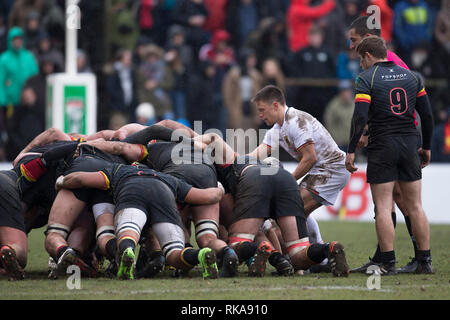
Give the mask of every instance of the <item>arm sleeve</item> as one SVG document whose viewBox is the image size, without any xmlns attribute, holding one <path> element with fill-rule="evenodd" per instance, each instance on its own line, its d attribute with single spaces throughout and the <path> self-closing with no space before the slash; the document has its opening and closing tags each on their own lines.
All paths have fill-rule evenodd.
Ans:
<svg viewBox="0 0 450 320">
<path fill-rule="evenodd" d="M 50 150 L 43 153 L 42 157 L 45 161 L 46 163 L 64 158 L 69 155 L 75 151 L 78 145 L 78 142 L 71 142 L 51 149 Z"/>
<path fill-rule="evenodd" d="M 426 93 L 424 88 L 423 91 L 425 94 L 417 97 L 416 102 L 416 108 L 419 114 L 421 119 L 422 135 L 423 142 L 422 143 L 422 148 L 427 150 L 431 150 L 431 145 L 433 129 L 433 118 L 431 109 L 431 105 L 427 94 Z"/>
</svg>

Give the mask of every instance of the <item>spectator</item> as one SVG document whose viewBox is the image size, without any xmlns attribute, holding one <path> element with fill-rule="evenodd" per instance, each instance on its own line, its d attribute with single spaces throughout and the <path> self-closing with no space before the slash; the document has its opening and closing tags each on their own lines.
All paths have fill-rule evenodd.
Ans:
<svg viewBox="0 0 450 320">
<path fill-rule="evenodd" d="M 36 11 L 31 11 L 28 16 L 27 19 L 25 31 L 26 47 L 26 49 L 32 51 L 36 48 L 38 47 L 39 39 L 40 35 L 43 30 L 41 26 L 40 25 L 40 14 Z"/>
<path fill-rule="evenodd" d="M 137 39 L 136 45 L 133 52 L 133 65 L 138 66 L 139 66 L 144 62 L 148 47 L 152 42 L 150 38 L 143 36 L 139 36 L 138 41 Z"/>
<path fill-rule="evenodd" d="M 87 56 L 85 52 L 83 50 L 79 49 L 77 51 L 77 72 L 80 73 L 91 73 L 92 71 L 92 69 L 90 67 L 89 61 Z"/>
<path fill-rule="evenodd" d="M 255 0 L 235 0 L 230 2 L 227 11 L 227 28 L 231 34 L 232 42 L 235 47 L 239 49 L 243 46 L 248 37 L 250 33 L 258 28 L 259 19 L 258 12 L 258 8 Z"/>
<path fill-rule="evenodd" d="M 394 36 L 398 49 L 398 55 L 402 57 L 402 58 L 408 66 L 411 62 L 410 57 L 410 52 L 421 43 L 429 44 L 431 40 L 433 27 L 432 14 L 426 2 L 422 0 L 402 0 L 397 3 L 394 8 Z"/>
<path fill-rule="evenodd" d="M 181 59 L 184 66 L 188 67 L 193 65 L 193 60 L 194 58 L 192 50 L 190 46 L 186 44 L 185 39 L 185 31 L 183 27 L 179 25 L 172 25 L 168 30 L 168 42 L 166 48 L 176 49 Z"/>
<path fill-rule="evenodd" d="M 38 61 L 44 56 L 48 57 L 52 60 L 55 65 L 55 72 L 61 72 L 65 69 L 64 62 L 64 58 L 60 50 L 53 47 L 49 36 L 44 30 L 40 35 L 39 38 L 38 46 L 33 50 L 36 58 Z"/>
<path fill-rule="evenodd" d="M 284 74 L 277 59 L 273 58 L 269 58 L 264 60 L 262 64 L 262 87 L 269 85 L 274 85 L 280 88 L 284 94 L 286 91 L 285 77 Z"/>
<path fill-rule="evenodd" d="M 139 68 L 138 73 L 138 98 L 140 102 L 148 102 L 154 105 L 157 119 L 173 119 L 172 107 L 168 92 L 173 88 L 174 82 L 173 76 L 163 59 L 164 51 L 159 47 L 155 45 L 149 45 L 147 49 L 146 58 Z"/>
<path fill-rule="evenodd" d="M 45 130 L 45 123 L 42 118 L 42 111 L 45 107 L 37 105 L 37 98 L 36 93 L 31 87 L 24 87 L 22 92 L 20 105 L 17 107 L 17 111 L 8 122 L 8 132 L 9 138 L 7 151 L 8 162 L 13 160 L 25 146 L 39 134 Z"/>
<path fill-rule="evenodd" d="M 106 79 L 106 93 L 109 99 L 108 103 L 109 107 L 109 111 L 113 114 L 118 113 L 122 114 L 126 121 L 130 122 L 134 120 L 134 111 L 138 103 L 137 99 L 137 95 L 136 72 L 132 64 L 132 54 L 130 50 L 122 49 L 118 51 L 113 73 Z"/>
<path fill-rule="evenodd" d="M 337 78 L 342 80 L 345 79 L 355 79 L 360 72 L 360 62 L 358 57 L 355 51 L 348 48 L 344 51 L 339 53 L 337 57 L 337 70 L 336 74 Z"/>
<path fill-rule="evenodd" d="M 333 55 L 326 49 L 323 43 L 323 34 L 321 29 L 317 27 L 312 27 L 309 33 L 309 46 L 294 54 L 292 63 L 292 67 L 295 77 L 312 78 L 320 78 L 324 79 L 332 77 L 336 72 Z M 326 105 L 331 98 L 335 94 L 334 90 L 326 87 L 312 87 L 305 86 L 301 90 L 297 90 L 296 105 L 301 106 L 301 109 L 315 117 L 320 121 L 322 121 L 323 112 Z"/>
<path fill-rule="evenodd" d="M 6 50 L 7 29 L 4 18 L 1 14 L 0 17 L 0 53 L 1 53 Z"/>
<path fill-rule="evenodd" d="M 175 23 L 180 24 L 186 28 L 187 42 L 193 47 L 194 55 L 197 56 L 201 46 L 209 41 L 210 33 L 204 29 L 205 24 L 208 14 L 208 10 L 207 10 L 203 0 L 179 0 L 174 9 L 172 18 Z"/>
<path fill-rule="evenodd" d="M 156 3 L 152 0 L 140 0 L 139 7 L 137 15 L 138 24 L 140 32 L 140 34 L 151 39 L 154 39 L 158 30 L 154 26 L 154 22 L 153 11 Z"/>
<path fill-rule="evenodd" d="M 335 6 L 335 0 L 325 0 L 322 4 L 315 6 L 310 6 L 310 0 L 292 0 L 289 8 L 288 9 L 286 18 L 289 31 L 288 32 L 289 45 L 292 52 L 297 52 L 299 51 L 308 45 L 308 36 L 310 27 L 320 18 L 324 16 L 333 10 Z"/>
<path fill-rule="evenodd" d="M 380 14 L 381 22 L 380 20 L 381 28 L 381 37 L 387 42 L 385 43 L 389 43 L 392 41 L 392 37 L 394 18 L 394 13 L 390 6 L 389 5 L 387 0 L 370 0 L 369 5 L 375 5 L 379 7 L 380 9 Z"/>
<path fill-rule="evenodd" d="M 216 79 L 216 65 L 210 61 L 207 60 L 200 63 L 200 71 L 192 75 L 189 84 L 189 88 L 187 96 L 188 116 L 190 123 L 192 124 L 196 121 L 202 121 L 202 130 L 204 131 L 215 128 L 221 130 L 223 135 L 225 132 L 225 128 L 222 124 L 221 116 L 223 113 L 221 102 L 221 97 L 220 93 L 218 94 L 217 89 L 219 86 Z"/>
<path fill-rule="evenodd" d="M 136 121 L 136 122 L 142 125 L 149 126 L 155 123 L 156 122 L 155 117 L 155 110 L 152 104 L 148 103 L 142 103 L 137 106 L 135 113 Z"/>
<path fill-rule="evenodd" d="M 36 111 L 39 115 L 38 121 L 45 124 L 46 101 L 47 93 L 47 76 L 55 72 L 55 63 L 51 55 L 45 55 L 40 57 L 39 62 L 39 73 L 29 78 L 25 83 L 24 87 L 31 88 L 36 96 Z"/>
<path fill-rule="evenodd" d="M 205 0 L 204 3 L 208 13 L 207 17 L 205 22 L 204 29 L 212 33 L 216 30 L 225 28 L 226 10 L 227 4 L 230 0 Z"/>
<path fill-rule="evenodd" d="M 9 30 L 7 41 L 7 50 L 0 55 L 0 107 L 11 106 L 16 106 L 20 101 L 20 97 L 22 86 L 30 76 L 38 73 L 38 66 L 35 58 L 32 53 L 24 48 L 25 46 L 24 34 L 21 28 L 17 27 L 14 27 Z"/>
<path fill-rule="evenodd" d="M 317 25 L 323 30 L 324 38 L 324 42 L 331 53 L 335 56 L 340 52 L 344 50 L 348 47 L 346 39 L 347 39 L 347 27 L 349 26 L 344 23 L 345 19 L 344 9 L 338 1 L 336 1 L 336 5 L 334 9 L 328 14 L 317 20 Z"/>
<path fill-rule="evenodd" d="M 441 9 L 438 13 L 436 18 L 435 29 L 434 31 L 436 40 L 444 51 L 446 55 L 450 55 L 450 0 L 442 0 Z"/>
<path fill-rule="evenodd" d="M 251 33 L 247 41 L 247 46 L 252 48 L 256 52 L 258 63 L 259 63 L 258 68 L 261 69 L 261 63 L 267 59 L 272 58 L 278 60 L 284 73 L 287 73 L 290 67 L 289 62 L 290 51 L 286 35 L 286 26 L 283 20 L 270 17 L 267 17 L 260 21 L 258 29 Z"/>
<path fill-rule="evenodd" d="M 278 20 L 284 20 L 289 4 L 290 0 L 256 0 L 257 7 L 258 9 L 258 13 L 259 19 L 263 19 L 268 17 L 272 17 Z"/>
<path fill-rule="evenodd" d="M 136 19 L 136 15 L 138 2 L 127 0 L 105 0 L 106 23 L 105 30 L 108 30 L 106 41 L 106 60 L 110 62 L 110 57 L 115 55 L 116 51 L 122 48 L 132 50 L 135 46 L 139 33 L 138 20 Z"/>
<path fill-rule="evenodd" d="M 344 22 L 346 27 L 350 26 L 350 25 L 355 19 L 359 17 L 361 12 L 358 4 L 358 0 L 343 0 L 344 18 Z"/>
<path fill-rule="evenodd" d="M 201 49 L 199 55 L 199 59 L 202 61 L 208 60 L 215 64 L 219 69 L 225 69 L 230 67 L 235 62 L 234 57 L 234 52 L 232 48 L 228 43 L 230 39 L 229 33 L 225 30 L 220 29 L 214 32 L 210 43 L 204 45 Z"/>
<path fill-rule="evenodd" d="M 450 106 L 445 110 L 441 110 L 439 114 L 440 121 L 435 127 L 433 131 L 432 147 L 431 154 L 431 162 L 450 162 Z"/>
<path fill-rule="evenodd" d="M 352 89 L 352 82 L 349 80 L 340 81 L 339 88 L 339 94 L 330 101 L 326 107 L 324 115 L 324 122 L 325 126 L 342 151 L 346 151 L 349 140 L 349 134 L 354 108 L 354 97 Z"/>
<path fill-rule="evenodd" d="M 165 60 L 173 76 L 174 80 L 174 85 L 170 91 L 170 95 L 172 102 L 173 110 L 175 119 L 187 119 L 186 102 L 186 92 L 188 87 L 189 75 L 188 69 L 186 65 L 183 61 L 178 48 L 175 47 L 168 50 L 165 56 Z"/>
<path fill-rule="evenodd" d="M 44 9 L 45 4 L 43 0 L 16 0 L 14 3 L 9 16 L 9 27 L 17 26 L 24 29 L 26 28 L 28 18 L 30 13 L 36 10 L 38 13 L 42 13 Z"/>
<path fill-rule="evenodd" d="M 241 128 L 246 129 L 259 127 L 260 121 L 258 116 L 250 101 L 255 94 L 262 88 L 262 75 L 256 68 L 257 62 L 255 53 L 248 49 L 243 49 L 240 55 L 239 64 L 230 69 L 225 76 L 223 86 L 223 95 L 224 105 L 227 109 L 228 113 L 228 123 L 227 128 Z"/>
</svg>

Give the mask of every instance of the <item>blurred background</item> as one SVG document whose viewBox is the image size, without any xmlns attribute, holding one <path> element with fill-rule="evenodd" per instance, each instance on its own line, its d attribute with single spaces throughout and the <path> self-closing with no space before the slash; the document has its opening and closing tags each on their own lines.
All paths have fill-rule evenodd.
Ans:
<svg viewBox="0 0 450 320">
<path fill-rule="evenodd" d="M 325 125 L 340 147 L 346 151 L 354 105 L 353 80 L 360 71 L 358 58 L 348 48 L 348 27 L 355 18 L 365 13 L 368 5 L 377 4 L 381 10 L 382 37 L 409 67 L 423 75 L 433 108 L 435 127 L 431 162 L 450 162 L 450 0 L 400 0 L 394 1 L 378 0 L 148 0 L 82 0 L 78 3 L 81 13 L 81 27 L 78 32 L 77 73 L 95 73 L 97 84 L 97 130 L 116 129 L 130 121 L 149 125 L 161 119 L 173 119 L 192 127 L 193 120 L 202 120 L 203 129 L 216 128 L 224 132 L 226 128 L 265 128 L 250 104 L 251 97 L 266 84 L 275 84 L 286 92 L 288 105 L 310 113 Z M 46 128 L 47 75 L 65 71 L 65 0 L 0 0 L 0 161 L 11 161 L 32 139 Z M 357 156 L 364 161 L 364 151 Z"/>
</svg>

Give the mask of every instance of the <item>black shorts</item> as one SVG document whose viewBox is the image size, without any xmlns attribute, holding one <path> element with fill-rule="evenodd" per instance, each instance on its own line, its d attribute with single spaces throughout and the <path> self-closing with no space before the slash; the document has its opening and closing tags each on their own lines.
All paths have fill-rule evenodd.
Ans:
<svg viewBox="0 0 450 320">
<path fill-rule="evenodd" d="M 110 164 L 110 163 L 102 159 L 97 158 L 89 156 L 82 156 L 84 157 L 79 157 L 73 160 L 72 164 L 69 167 L 64 173 L 65 176 L 71 173 L 80 171 L 89 172 L 96 172 L 102 170 Z M 71 190 L 77 199 L 90 205 L 103 202 L 112 203 L 113 201 L 108 191 L 104 191 L 96 189 L 84 188 L 77 189 L 73 189 Z"/>
<path fill-rule="evenodd" d="M 24 214 L 23 212 L 20 196 L 20 194 L 15 181 L 17 179 L 17 175 L 11 171 L 2 171 L 0 174 L 0 226 L 4 226 L 14 228 L 25 232 Z"/>
<path fill-rule="evenodd" d="M 127 178 L 119 184 L 118 188 L 114 193 L 115 209 L 115 213 L 127 208 L 135 208 L 144 211 L 147 215 L 147 224 L 153 225 L 154 223 L 167 222 L 181 226 L 181 218 L 179 214 L 174 194 L 171 190 L 165 183 L 158 179 L 144 176 L 135 176 Z"/>
<path fill-rule="evenodd" d="M 235 203 L 232 216 L 232 222 L 242 219 L 249 218 L 271 218 L 275 219 L 281 216 L 296 216 L 305 218 L 304 207 L 300 194 L 299 189 L 294 177 L 287 170 L 279 169 L 275 175 L 261 175 L 261 169 L 257 166 L 247 167 L 241 175 L 239 179 L 235 196 Z"/>
<path fill-rule="evenodd" d="M 402 181 L 414 181 L 422 179 L 421 162 L 418 152 L 418 148 L 420 137 L 413 135 L 406 135 L 404 136 L 393 136 L 381 137 L 370 143 L 367 149 L 368 154 L 367 171 L 367 183 L 380 184 L 399 180 Z"/>
<path fill-rule="evenodd" d="M 194 187 L 202 189 L 214 187 L 217 187 L 217 175 L 214 167 L 204 164 L 181 164 L 177 165 L 173 164 L 166 167 L 161 171 L 164 173 L 169 174 L 183 180 Z"/>
</svg>

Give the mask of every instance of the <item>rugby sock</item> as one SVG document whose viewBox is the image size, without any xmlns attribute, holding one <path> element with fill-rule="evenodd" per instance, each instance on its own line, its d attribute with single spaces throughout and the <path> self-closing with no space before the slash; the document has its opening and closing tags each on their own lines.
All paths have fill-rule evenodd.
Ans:
<svg viewBox="0 0 450 320">
<path fill-rule="evenodd" d="M 315 243 L 317 244 L 311 244 L 307 249 L 306 254 L 309 259 L 318 264 L 322 262 L 324 259 L 328 257 L 328 254 L 330 250 L 329 244 L 321 244 Z"/>
<path fill-rule="evenodd" d="M 107 255 L 108 260 L 115 259 L 117 251 L 117 245 L 116 238 L 111 238 L 106 244 L 105 246 L 105 250 Z"/>
<path fill-rule="evenodd" d="M 429 250 L 417 250 L 416 257 L 417 260 L 420 261 L 430 261 L 431 259 L 431 251 Z"/>
<path fill-rule="evenodd" d="M 63 246 L 58 247 L 56 253 L 56 257 L 55 261 L 58 262 L 63 253 L 70 247 L 66 245 L 61 245 Z"/>
<path fill-rule="evenodd" d="M 404 217 L 408 232 L 410 236 L 411 240 L 413 244 L 415 255 L 417 257 L 418 248 L 417 243 L 412 232 L 412 228 L 411 223 L 409 216 L 406 216 Z"/>
<path fill-rule="evenodd" d="M 309 239 L 311 243 L 323 243 L 323 242 L 318 224 L 316 220 L 313 217 L 309 216 L 306 221 L 307 222 L 308 236 Z"/>
<path fill-rule="evenodd" d="M 246 242 L 241 242 L 237 244 L 234 248 L 234 250 L 238 256 L 240 261 L 245 261 L 251 258 L 255 253 L 258 247 L 257 243 L 253 242 L 245 241 Z"/>
<path fill-rule="evenodd" d="M 136 242 L 131 237 L 125 236 L 126 237 L 122 237 L 119 241 L 119 247 L 118 245 L 119 252 L 119 256 L 122 256 L 123 253 L 126 249 L 131 247 L 133 250 L 134 251 L 136 247 Z"/>
<path fill-rule="evenodd" d="M 382 263 L 387 264 L 395 263 L 395 252 L 393 249 L 392 251 L 382 252 L 381 253 L 381 257 Z"/>
<path fill-rule="evenodd" d="M 181 259 L 187 266 L 192 267 L 198 264 L 199 263 L 198 256 L 199 250 L 192 248 L 188 247 L 190 248 L 185 248 L 181 253 Z"/>
<path fill-rule="evenodd" d="M 233 250 L 228 246 L 223 247 L 217 254 L 216 257 L 218 262 L 221 261 L 219 262 L 223 261 L 223 257 L 227 251 L 228 252 L 229 250 Z"/>
</svg>

